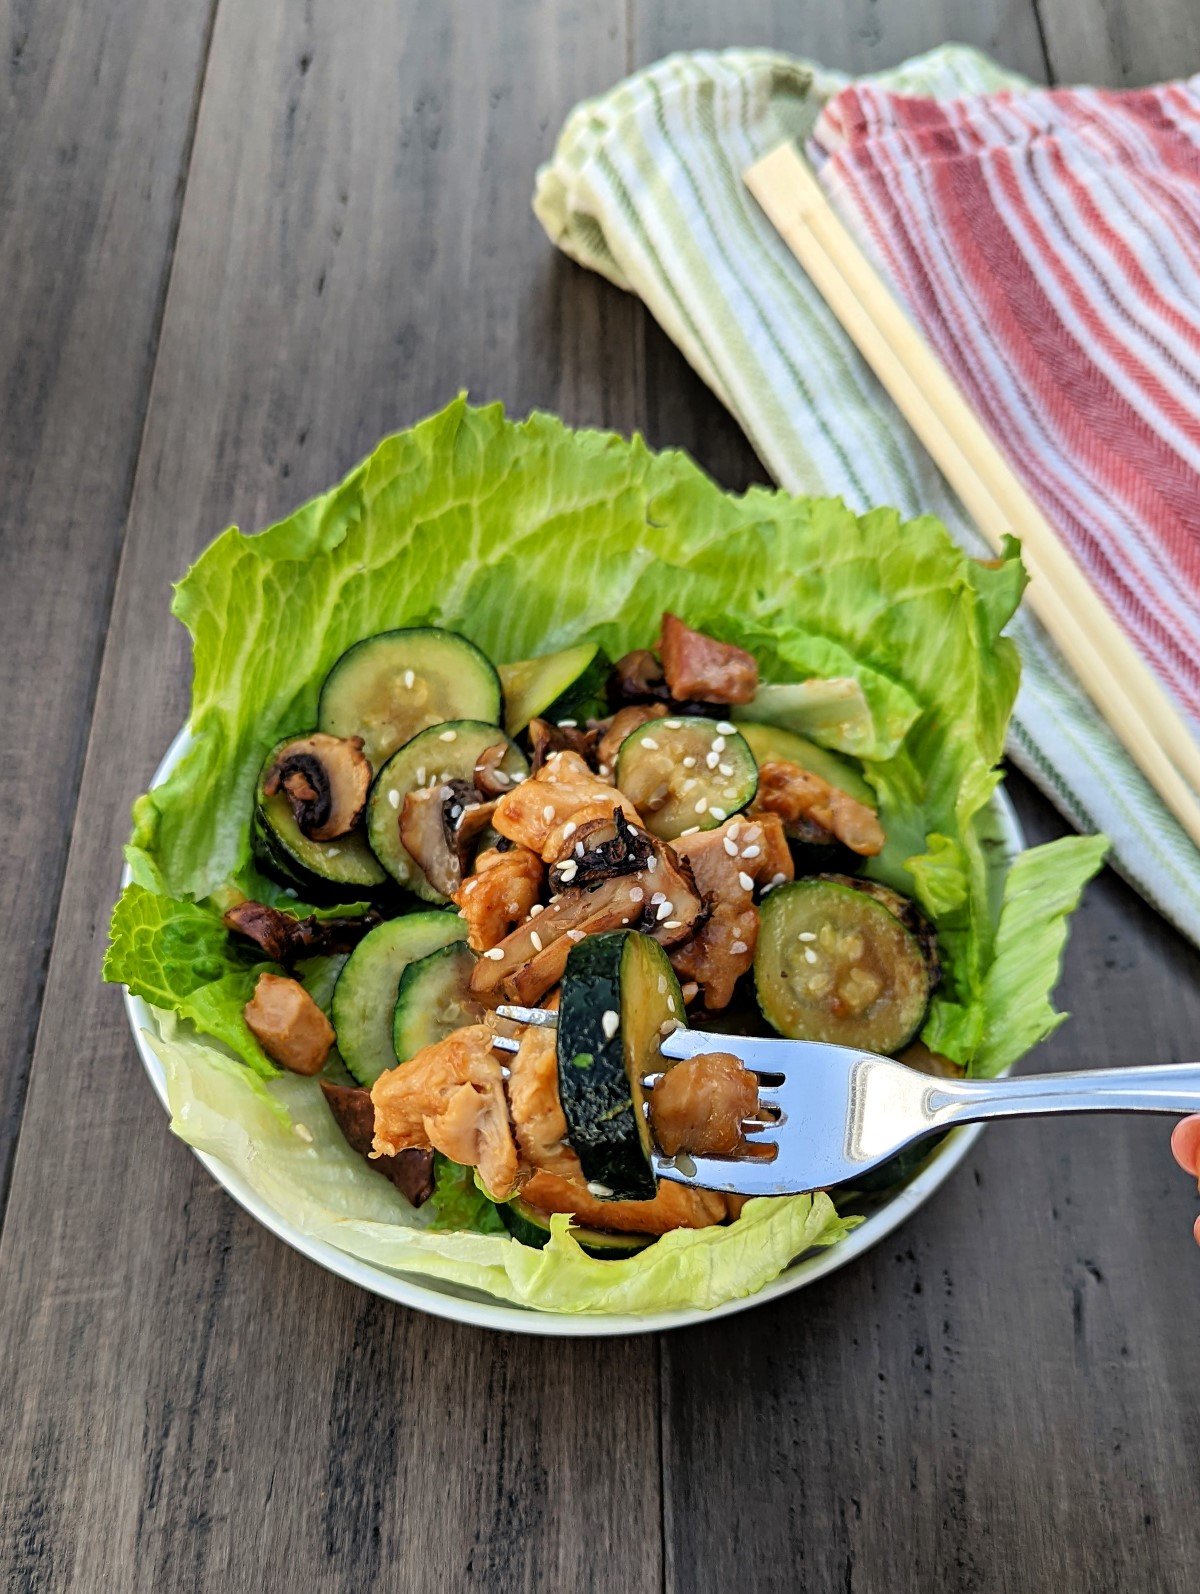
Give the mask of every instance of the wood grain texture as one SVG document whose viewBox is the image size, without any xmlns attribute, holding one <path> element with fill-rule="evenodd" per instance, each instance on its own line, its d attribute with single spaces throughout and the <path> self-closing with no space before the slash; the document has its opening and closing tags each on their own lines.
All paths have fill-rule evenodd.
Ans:
<svg viewBox="0 0 1200 1594">
<path fill-rule="evenodd" d="M 1052 80 L 1061 84 L 1090 83 L 1114 87 L 1135 87 L 1191 74 L 1200 69 L 1200 7 L 1192 0 L 1156 0 L 1150 5 L 1132 5 L 1123 0 L 1037 0 Z"/>
<path fill-rule="evenodd" d="M 9 0 L 0 6 L 3 65 L 0 71 L 0 277 L 5 297 L 0 326 L 0 546 L 4 553 L 0 600 L 0 698 L 5 756 L 0 766 L 0 806 L 5 814 L 7 851 L 5 906 L 21 934 L 5 938 L 0 1015 L 0 1212 L 18 1127 L 136 453 L 142 428 L 211 11 L 209 0 L 98 0 L 84 7 L 61 0 L 39 0 L 35 8 Z"/>
<path fill-rule="evenodd" d="M 580 1343 L 551 1358 L 541 1343 L 470 1331 L 378 1303 L 295 1256 L 240 1213 L 171 1136 L 133 1053 L 117 992 L 98 987 L 97 972 L 127 807 L 185 713 L 184 635 L 167 614 L 169 583 L 227 519 L 257 525 L 334 479 L 385 432 L 443 403 L 461 384 L 522 409 L 537 401 L 578 420 L 635 423 L 636 307 L 552 255 L 528 209 L 532 170 L 571 103 L 620 76 L 626 57 L 617 7 L 528 3 L 492 9 L 372 0 L 357 7 L 263 3 L 219 10 L 64 893 L 0 1260 L 3 1576 L 17 1589 L 647 1588 L 661 1582 L 656 1364 L 651 1347 Z"/>
</svg>

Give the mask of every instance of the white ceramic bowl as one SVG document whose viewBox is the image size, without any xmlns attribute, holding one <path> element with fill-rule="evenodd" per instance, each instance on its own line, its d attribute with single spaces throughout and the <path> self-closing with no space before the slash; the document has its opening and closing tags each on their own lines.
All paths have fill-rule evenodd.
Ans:
<svg viewBox="0 0 1200 1594">
<path fill-rule="evenodd" d="M 951 1132 L 912 1179 L 877 1202 L 854 1232 L 830 1248 L 803 1257 L 751 1297 L 729 1301 L 710 1310 L 683 1309 L 647 1315 L 550 1313 L 523 1308 L 439 1283 L 423 1282 L 371 1265 L 323 1241 L 305 1235 L 263 1200 L 237 1173 L 206 1153 L 193 1152 L 214 1178 L 255 1219 L 296 1250 L 336 1274 L 380 1296 L 438 1316 L 473 1325 L 535 1335 L 585 1337 L 633 1334 L 686 1326 L 737 1313 L 795 1291 L 851 1262 L 896 1229 L 946 1181 L 970 1149 L 983 1126 L 971 1126 Z M 155 1012 L 141 999 L 125 991 L 126 1006 L 137 1049 L 159 1099 L 169 1111 L 164 1070 L 147 1041 L 145 1032 L 158 1033 Z M 1018 820 L 1003 791 L 998 792 L 986 817 L 995 870 L 1003 870 L 1024 844 Z M 168 777 L 188 745 L 187 731 L 179 732 L 155 774 L 153 785 Z"/>
</svg>

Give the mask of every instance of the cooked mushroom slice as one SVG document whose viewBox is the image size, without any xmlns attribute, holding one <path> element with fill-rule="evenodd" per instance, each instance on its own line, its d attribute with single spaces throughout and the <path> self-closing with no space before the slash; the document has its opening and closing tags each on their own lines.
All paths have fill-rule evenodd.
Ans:
<svg viewBox="0 0 1200 1594">
<path fill-rule="evenodd" d="M 558 858 L 550 873 L 551 891 L 558 892 L 565 886 L 580 888 L 592 886 L 609 877 L 637 873 L 646 868 L 655 848 L 652 838 L 643 830 L 632 825 L 622 810 L 616 809 L 606 815 L 590 818 L 579 824 L 562 840 Z"/>
<path fill-rule="evenodd" d="M 532 772 L 536 774 L 545 764 L 550 755 L 556 752 L 570 751 L 586 760 L 591 760 L 594 751 L 595 737 L 591 732 L 567 725 L 557 725 L 540 718 L 534 718 L 528 726 Z"/>
<path fill-rule="evenodd" d="M 434 1152 L 430 1149 L 405 1149 L 393 1155 L 373 1156 L 374 1108 L 369 1090 L 359 1087 L 345 1087 L 321 1080 L 320 1085 L 331 1112 L 350 1148 L 367 1160 L 369 1166 L 387 1178 L 414 1207 L 419 1207 L 432 1194 L 434 1186 Z"/>
<path fill-rule="evenodd" d="M 670 697 L 662 666 L 654 653 L 647 649 L 637 649 L 626 654 L 616 661 L 608 686 L 609 702 L 615 708 L 628 704 L 657 700 L 666 703 Z"/>
<path fill-rule="evenodd" d="M 370 765 L 362 752 L 363 743 L 360 737 L 340 738 L 317 732 L 290 742 L 283 746 L 262 788 L 268 798 L 283 790 L 299 828 L 310 841 L 331 841 L 349 833 L 362 817 L 372 777 Z"/>
<path fill-rule="evenodd" d="M 501 740 L 486 748 L 479 756 L 475 764 L 473 778 L 475 788 L 485 798 L 499 798 L 513 787 L 513 777 L 501 766 L 512 750 L 511 745 L 507 740 Z"/>
<path fill-rule="evenodd" d="M 252 999 L 242 1008 L 245 1022 L 271 1060 L 292 1071 L 304 1075 L 316 1075 L 324 1065 L 335 1039 L 334 1030 L 325 1015 L 309 993 L 297 980 L 265 972 L 258 977 Z"/>
<path fill-rule="evenodd" d="M 367 933 L 381 922 L 381 917 L 374 909 L 355 917 L 337 917 L 321 919 L 314 915 L 303 918 L 252 900 L 246 900 L 225 912 L 223 921 L 228 929 L 259 947 L 270 960 L 288 965 L 300 959 L 320 955 L 349 953 Z"/>
<path fill-rule="evenodd" d="M 447 898 L 454 896 L 460 888 L 467 865 L 470 844 L 489 824 L 496 802 L 485 802 L 477 789 L 465 781 L 452 780 L 441 784 L 410 791 L 405 797 L 399 825 L 401 842 L 435 889 Z"/>
</svg>

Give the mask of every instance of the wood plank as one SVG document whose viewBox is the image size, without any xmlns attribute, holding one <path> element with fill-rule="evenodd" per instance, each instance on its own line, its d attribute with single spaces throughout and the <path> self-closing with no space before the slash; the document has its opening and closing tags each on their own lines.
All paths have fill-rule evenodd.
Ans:
<svg viewBox="0 0 1200 1594">
<path fill-rule="evenodd" d="M 6 296 L 0 329 L 0 537 L 6 552 L 0 595 L 0 700 L 5 706 L 0 802 L 6 817 L 6 910 L 21 933 L 6 938 L 0 1030 L 0 1212 L 15 1144 L 136 453 L 142 428 L 212 5 L 184 0 L 98 0 L 84 8 L 64 0 L 40 0 L 35 8 L 7 0 L 0 7 L 7 67 L 0 79 L 4 156 L 0 169 L 0 277 Z"/>
<path fill-rule="evenodd" d="M 226 520 L 257 525 L 334 479 L 383 433 L 439 405 L 458 388 L 627 428 L 636 420 L 637 307 L 552 255 L 528 209 L 533 170 L 571 103 L 620 76 L 625 63 L 621 5 L 527 3 L 498 9 L 373 0 L 360 5 L 263 3 L 220 7 L 74 838 L 0 1261 L 0 1318 L 8 1351 L 0 1382 L 7 1434 L 0 1470 L 4 1573 L 14 1587 L 145 1589 L 594 1588 L 641 1590 L 661 1581 L 656 1366 L 653 1346 L 537 1341 L 473 1332 L 379 1303 L 300 1259 L 243 1216 L 171 1136 L 134 1056 L 116 992 L 98 988 L 96 974 L 127 808 L 185 712 L 183 636 L 167 615 L 168 583 Z"/>
<path fill-rule="evenodd" d="M 997 1126 L 934 1201 L 871 1255 L 800 1295 L 739 1319 L 663 1339 L 666 1587 L 694 1594 L 735 1586 L 766 1590 L 933 1588 L 1107 1594 L 1134 1587 L 1179 1592 L 1189 1585 L 1199 1492 L 1190 1460 L 1200 1439 L 1200 1357 L 1193 1334 L 1199 1273 L 1189 1230 L 1196 1198 L 1169 1158 L 1163 1121 Z M 1027 1066 L 1048 1068 L 1193 1055 L 1200 1018 L 1200 958 L 1109 873 L 1077 917 L 1059 1001 L 1076 1016 Z M 976 42 L 1036 79 L 1042 77 L 1030 7 L 809 8 L 767 2 L 739 8 L 738 36 L 857 70 L 874 69 L 947 36 Z M 725 483 L 737 486 L 766 476 L 731 420 L 658 331 L 646 336 L 647 429 L 652 441 L 687 447 Z M 674 48 L 722 46 L 731 36 L 724 8 L 696 3 L 640 8 L 634 58 L 646 62 Z M 1062 833 L 1062 821 L 1019 775 L 1009 779 L 1032 840 Z M 1140 55 L 1135 79 L 1166 75 L 1168 64 Z M 1074 67 L 1063 74 L 1128 80 L 1110 58 L 1104 72 Z M 1143 12 L 1127 8 L 1131 37 L 1141 29 Z M 1151 41 L 1170 3 L 1145 22 Z M 1062 1 L 1061 17 L 1091 15 Z"/>
<path fill-rule="evenodd" d="M 1057 83 L 1091 83 L 1115 87 L 1136 87 L 1194 73 L 1200 66 L 1200 8 L 1191 0 L 1153 0 L 1152 4 L 1139 5 L 1130 0 L 1038 0 L 1052 80 Z"/>
</svg>

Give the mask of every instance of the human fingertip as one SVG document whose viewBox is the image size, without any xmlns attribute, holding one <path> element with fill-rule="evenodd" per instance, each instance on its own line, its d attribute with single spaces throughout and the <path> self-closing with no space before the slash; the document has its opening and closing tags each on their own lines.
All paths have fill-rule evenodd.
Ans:
<svg viewBox="0 0 1200 1594">
<path fill-rule="evenodd" d="M 1200 1115 L 1192 1115 L 1176 1124 L 1171 1137 L 1171 1149 L 1176 1160 L 1184 1170 L 1200 1177 Z"/>
</svg>

